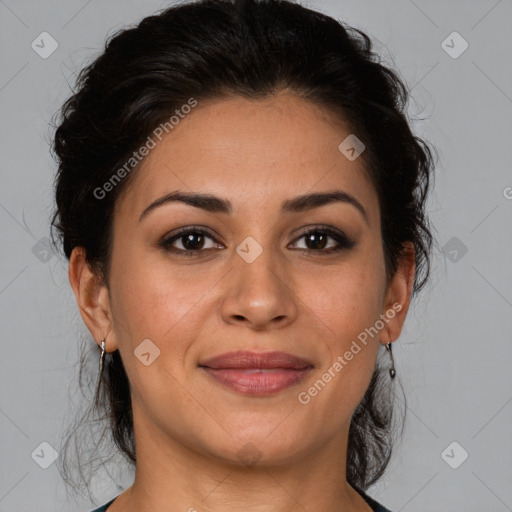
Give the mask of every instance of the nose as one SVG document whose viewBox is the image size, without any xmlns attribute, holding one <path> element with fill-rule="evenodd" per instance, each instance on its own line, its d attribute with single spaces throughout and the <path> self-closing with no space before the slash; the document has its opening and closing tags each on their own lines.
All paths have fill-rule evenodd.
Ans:
<svg viewBox="0 0 512 512">
<path fill-rule="evenodd" d="M 280 329 L 292 323 L 296 319 L 298 312 L 297 298 L 293 290 L 293 284 L 290 275 L 282 265 L 278 265 L 272 255 L 270 250 L 265 250 L 253 263 L 248 263 L 235 254 L 234 267 L 229 274 L 228 283 L 221 305 L 221 312 L 224 322 L 236 325 L 244 325 L 254 330 Z"/>
</svg>

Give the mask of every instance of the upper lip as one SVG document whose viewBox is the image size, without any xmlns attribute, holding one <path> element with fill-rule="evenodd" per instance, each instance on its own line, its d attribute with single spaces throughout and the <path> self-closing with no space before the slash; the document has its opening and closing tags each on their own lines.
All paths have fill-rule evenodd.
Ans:
<svg viewBox="0 0 512 512">
<path fill-rule="evenodd" d="M 294 369 L 305 369 L 313 366 L 310 362 L 306 360 L 285 352 L 267 352 L 261 353 L 246 351 L 235 351 L 218 355 L 199 363 L 199 366 L 208 367 L 214 369 L 227 369 L 231 368 L 236 369 L 271 369 L 275 368 Z"/>
</svg>

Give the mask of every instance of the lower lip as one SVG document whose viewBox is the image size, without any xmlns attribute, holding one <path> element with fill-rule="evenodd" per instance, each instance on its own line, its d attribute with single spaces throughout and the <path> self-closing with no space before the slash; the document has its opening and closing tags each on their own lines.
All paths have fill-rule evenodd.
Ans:
<svg viewBox="0 0 512 512">
<path fill-rule="evenodd" d="M 311 367 L 299 370 L 295 369 L 286 369 L 282 368 L 274 369 L 214 369 L 206 367 L 200 367 L 216 380 L 228 388 L 235 391 L 251 395 L 262 395 L 275 393 L 287 388 L 303 380 Z"/>
</svg>

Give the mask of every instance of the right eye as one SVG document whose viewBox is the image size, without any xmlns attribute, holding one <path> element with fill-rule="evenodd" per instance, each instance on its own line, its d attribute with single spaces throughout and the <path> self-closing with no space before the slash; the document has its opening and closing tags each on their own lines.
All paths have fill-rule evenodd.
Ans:
<svg viewBox="0 0 512 512">
<path fill-rule="evenodd" d="M 223 248 L 223 246 L 217 242 L 211 233 L 203 228 L 195 227 L 188 227 L 180 230 L 171 236 L 165 237 L 159 244 L 167 251 L 187 257 L 193 256 L 208 249 Z M 206 247 L 208 239 L 211 241 L 210 245 Z M 181 247 L 176 247 L 176 245 L 181 245 Z"/>
</svg>

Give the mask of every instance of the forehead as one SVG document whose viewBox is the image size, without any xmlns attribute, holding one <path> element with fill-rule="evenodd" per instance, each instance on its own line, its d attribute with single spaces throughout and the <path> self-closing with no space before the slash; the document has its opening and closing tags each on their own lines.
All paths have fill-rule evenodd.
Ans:
<svg viewBox="0 0 512 512">
<path fill-rule="evenodd" d="M 288 198 L 308 192 L 341 189 L 354 196 L 365 205 L 370 217 L 378 216 L 378 202 L 374 188 L 369 178 L 362 157 L 351 161 L 340 151 L 339 146 L 351 133 L 342 121 L 311 103 L 291 94 L 280 94 L 268 99 L 256 100 L 235 97 L 199 103 L 188 115 L 184 115 L 169 133 L 159 140 L 154 138 L 156 144 L 134 174 L 128 186 L 119 199 L 117 209 L 125 214 L 140 212 L 152 201 L 172 191 L 203 192 L 225 197 L 233 203 L 234 211 L 257 205 L 273 208 Z"/>
</svg>

